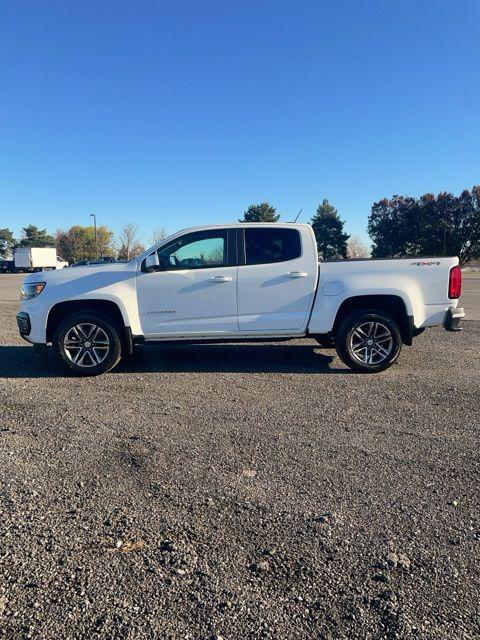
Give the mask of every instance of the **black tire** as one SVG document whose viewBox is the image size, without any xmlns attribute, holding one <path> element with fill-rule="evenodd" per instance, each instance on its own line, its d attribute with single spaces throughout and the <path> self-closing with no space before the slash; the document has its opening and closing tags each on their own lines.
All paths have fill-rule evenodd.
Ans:
<svg viewBox="0 0 480 640">
<path fill-rule="evenodd" d="M 386 370 L 396 361 L 400 353 L 402 345 L 402 339 L 398 325 L 394 319 L 384 312 L 379 310 L 366 310 L 353 313 L 342 321 L 336 335 L 336 351 L 343 362 L 354 371 L 365 373 L 374 373 Z"/>
<path fill-rule="evenodd" d="M 327 349 L 334 349 L 335 347 L 335 341 L 332 335 L 329 333 L 330 334 L 326 334 L 316 335 L 314 339 L 316 340 L 316 341 L 322 348 Z"/>
<path fill-rule="evenodd" d="M 57 326 L 54 332 L 52 343 L 57 356 L 61 363 L 78 376 L 94 376 L 110 371 L 119 363 L 122 355 L 122 347 L 118 328 L 108 316 L 95 312 L 76 312 L 63 319 Z M 94 328 L 90 334 L 90 326 Z M 80 331 L 79 327 L 83 327 Z"/>
</svg>

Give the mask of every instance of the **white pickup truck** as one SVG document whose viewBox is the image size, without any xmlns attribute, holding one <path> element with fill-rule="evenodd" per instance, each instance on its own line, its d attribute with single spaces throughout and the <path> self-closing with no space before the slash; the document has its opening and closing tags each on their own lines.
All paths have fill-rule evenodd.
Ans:
<svg viewBox="0 0 480 640">
<path fill-rule="evenodd" d="M 29 275 L 23 283 L 21 308 L 17 316 L 20 334 L 36 346 L 37 353 L 45 353 L 50 342 L 60 360 L 78 375 L 95 375 L 111 370 L 124 355 L 132 353 L 135 344 L 181 341 L 200 342 L 225 342 L 312 337 L 324 348 L 335 348 L 343 362 L 357 372 L 377 372 L 387 369 L 398 357 L 402 344 L 411 345 L 413 338 L 427 327 L 443 326 L 448 330 L 457 330 L 465 311 L 457 306 L 461 291 L 462 274 L 456 257 L 334 261 L 319 263 L 314 232 L 309 224 L 246 223 L 190 228 L 166 238 L 140 256 L 128 262 L 75 268 Z"/>
</svg>

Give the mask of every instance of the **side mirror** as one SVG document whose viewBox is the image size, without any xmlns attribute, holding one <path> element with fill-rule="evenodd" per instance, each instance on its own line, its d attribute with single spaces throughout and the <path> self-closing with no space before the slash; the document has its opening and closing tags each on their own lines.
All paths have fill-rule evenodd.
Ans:
<svg viewBox="0 0 480 640">
<path fill-rule="evenodd" d="M 146 257 L 145 262 L 145 267 L 144 265 L 145 271 L 149 272 L 158 270 L 160 266 L 159 258 L 157 252 L 154 252 Z"/>
</svg>

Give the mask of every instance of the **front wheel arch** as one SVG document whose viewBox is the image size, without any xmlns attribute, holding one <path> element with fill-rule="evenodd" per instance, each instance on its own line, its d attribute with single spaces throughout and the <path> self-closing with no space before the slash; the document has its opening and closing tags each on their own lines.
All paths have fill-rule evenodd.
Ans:
<svg viewBox="0 0 480 640">
<path fill-rule="evenodd" d="M 46 343 L 52 342 L 54 333 L 56 328 L 65 318 L 74 313 L 79 312 L 90 313 L 88 312 L 98 313 L 107 318 L 118 327 L 120 337 L 122 341 L 122 346 L 125 353 L 131 353 L 132 349 L 132 343 L 131 332 L 125 321 L 120 307 L 114 302 L 109 300 L 91 299 L 83 299 L 79 300 L 68 300 L 60 302 L 51 307 L 48 314 L 46 326 Z"/>
</svg>

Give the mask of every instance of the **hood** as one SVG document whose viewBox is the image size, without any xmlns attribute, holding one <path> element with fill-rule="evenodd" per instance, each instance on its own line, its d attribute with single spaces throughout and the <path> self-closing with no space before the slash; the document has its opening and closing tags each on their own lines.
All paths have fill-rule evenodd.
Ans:
<svg viewBox="0 0 480 640">
<path fill-rule="evenodd" d="M 120 274 L 124 272 L 126 277 L 137 271 L 137 260 L 133 260 L 129 262 L 117 263 L 110 263 L 98 265 L 90 265 L 75 267 L 68 267 L 61 269 L 31 273 L 24 278 L 24 283 L 45 282 L 48 284 L 59 284 L 87 277 L 92 280 L 98 275 L 100 280 L 110 276 L 115 279 L 119 279 Z"/>
<path fill-rule="evenodd" d="M 138 263 L 135 259 L 128 262 L 112 262 L 108 264 L 90 265 L 83 267 L 66 267 L 63 269 L 57 269 L 53 271 L 38 271 L 30 274 L 25 278 L 24 283 L 37 282 L 46 282 L 50 287 L 64 285 L 73 285 L 76 289 L 78 285 L 82 289 L 94 289 L 109 284 L 134 277 L 137 271 Z"/>
<path fill-rule="evenodd" d="M 103 296 L 107 294 L 110 287 L 115 286 L 129 282 L 133 284 L 136 279 L 138 264 L 136 259 L 126 263 L 112 263 L 96 266 L 71 267 L 53 271 L 37 272 L 26 277 L 24 283 L 45 282 L 46 286 L 38 300 L 51 304 L 54 301 L 100 294 Z"/>
</svg>

